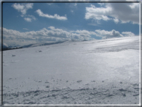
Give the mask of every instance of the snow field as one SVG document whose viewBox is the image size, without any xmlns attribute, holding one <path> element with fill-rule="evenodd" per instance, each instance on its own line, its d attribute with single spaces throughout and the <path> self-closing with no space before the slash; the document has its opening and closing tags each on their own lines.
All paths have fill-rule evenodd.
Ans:
<svg viewBox="0 0 142 107">
<path fill-rule="evenodd" d="M 4 51 L 3 54 L 3 77 L 4 93 L 3 97 L 4 101 L 4 104 L 138 104 L 139 102 L 139 46 L 138 37 L 126 37 L 124 38 L 119 38 L 102 40 L 96 41 L 70 42 L 66 42 L 59 44 L 50 45 L 19 49 L 15 50 Z"/>
</svg>

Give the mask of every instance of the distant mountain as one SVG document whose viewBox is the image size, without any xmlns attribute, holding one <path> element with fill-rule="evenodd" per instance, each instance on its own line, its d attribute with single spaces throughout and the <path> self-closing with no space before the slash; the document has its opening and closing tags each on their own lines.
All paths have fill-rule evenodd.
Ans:
<svg viewBox="0 0 142 107">
<path fill-rule="evenodd" d="M 42 43 L 32 44 L 21 46 L 19 46 L 11 47 L 4 43 L 3 44 L 3 51 L 8 50 L 18 49 L 23 48 L 35 47 L 39 46 L 50 45 L 57 44 L 65 42 L 66 41 L 61 41 L 59 42 L 46 43 Z"/>
<path fill-rule="evenodd" d="M 3 50 L 8 50 L 10 47 L 5 43 L 3 43 Z M 0 46 L 0 48 L 1 48 L 1 47 Z"/>
</svg>

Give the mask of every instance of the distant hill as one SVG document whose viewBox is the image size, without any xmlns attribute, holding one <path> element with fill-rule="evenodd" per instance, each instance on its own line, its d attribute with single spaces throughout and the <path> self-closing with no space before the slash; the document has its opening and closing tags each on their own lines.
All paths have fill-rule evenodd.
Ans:
<svg viewBox="0 0 142 107">
<path fill-rule="evenodd" d="M 59 42 L 47 43 L 43 43 L 31 44 L 22 46 L 12 47 L 8 46 L 7 44 L 3 43 L 3 51 L 17 49 L 25 48 L 34 47 L 48 45 L 50 45 L 57 44 L 65 42 L 66 41 L 61 41 Z"/>
</svg>

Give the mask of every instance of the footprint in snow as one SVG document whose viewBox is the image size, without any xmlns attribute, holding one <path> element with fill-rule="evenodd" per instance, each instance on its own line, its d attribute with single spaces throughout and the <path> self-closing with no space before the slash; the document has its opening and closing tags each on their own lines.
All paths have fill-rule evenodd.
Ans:
<svg viewBox="0 0 142 107">
<path fill-rule="evenodd" d="M 12 57 L 15 57 L 17 55 L 12 55 Z"/>
<path fill-rule="evenodd" d="M 90 82 L 95 82 L 95 80 L 94 80 Z"/>
<path fill-rule="evenodd" d="M 83 82 L 82 81 L 82 80 L 78 80 L 77 83 Z"/>
<path fill-rule="evenodd" d="M 70 97 L 66 96 L 62 96 L 62 99 L 68 99 Z"/>
<path fill-rule="evenodd" d="M 49 83 L 47 80 L 45 83 Z"/>
<path fill-rule="evenodd" d="M 9 78 L 10 81 L 12 78 Z"/>
<path fill-rule="evenodd" d="M 135 94 L 132 96 L 139 96 L 139 94 Z"/>
<path fill-rule="evenodd" d="M 133 86 L 140 86 L 137 84 L 133 84 Z"/>
<path fill-rule="evenodd" d="M 49 88 L 51 86 L 46 86 L 46 88 Z"/>
<path fill-rule="evenodd" d="M 121 94 L 125 97 L 126 97 L 126 94 Z"/>
<path fill-rule="evenodd" d="M 121 89 L 118 90 L 120 91 L 128 91 L 126 90 L 121 88 Z"/>
</svg>

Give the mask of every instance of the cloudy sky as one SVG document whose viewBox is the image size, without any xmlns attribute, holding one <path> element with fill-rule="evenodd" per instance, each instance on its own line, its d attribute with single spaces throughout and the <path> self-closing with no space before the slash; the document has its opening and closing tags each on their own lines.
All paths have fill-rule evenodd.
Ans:
<svg viewBox="0 0 142 107">
<path fill-rule="evenodd" d="M 97 39 L 95 40 L 101 39 L 117 37 L 132 36 L 138 36 L 139 34 L 139 3 L 3 3 L 3 41 L 6 45 L 11 46 L 19 46 L 31 44 L 35 43 L 39 43 L 63 41 L 70 40 L 68 41 L 77 40 L 90 40 Z"/>
</svg>

